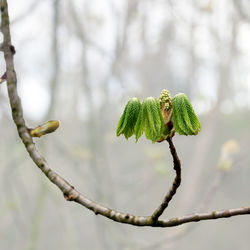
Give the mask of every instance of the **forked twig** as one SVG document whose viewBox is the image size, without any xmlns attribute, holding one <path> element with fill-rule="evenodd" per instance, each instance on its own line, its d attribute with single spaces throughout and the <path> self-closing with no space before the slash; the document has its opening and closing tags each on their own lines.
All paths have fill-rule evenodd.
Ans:
<svg viewBox="0 0 250 250">
<path fill-rule="evenodd" d="M 208 213 L 195 214 L 166 220 L 157 220 L 167 206 L 177 189 L 180 181 L 180 179 L 174 181 L 175 185 L 173 185 L 171 194 L 166 196 L 166 200 L 164 199 L 163 205 L 158 209 L 155 216 L 136 216 L 126 213 L 122 213 L 106 207 L 85 197 L 70 184 L 58 174 L 50 168 L 43 156 L 38 151 L 26 126 L 23 116 L 22 107 L 17 91 L 16 85 L 17 81 L 14 66 L 13 55 L 14 57 L 13 48 L 11 44 L 11 39 L 9 25 L 8 6 L 6 0 L 0 0 L 1 15 L 2 19 L 1 28 L 4 38 L 3 46 L 5 62 L 6 62 L 6 69 L 8 92 L 12 112 L 12 116 L 17 128 L 19 136 L 23 142 L 27 151 L 34 162 L 47 177 L 52 182 L 62 191 L 66 200 L 74 201 L 93 211 L 96 214 L 100 214 L 112 220 L 123 223 L 139 226 L 168 227 L 177 226 L 186 223 L 212 219 L 225 218 L 238 215 L 250 214 L 250 207 L 246 207 L 219 211 L 215 211 Z M 177 161 L 178 157 L 174 148 L 172 141 L 168 140 L 170 146 L 170 150 L 174 160 L 174 166 L 181 164 Z M 178 179 L 181 175 L 177 173 Z M 179 171 L 177 167 L 176 172 Z"/>
</svg>

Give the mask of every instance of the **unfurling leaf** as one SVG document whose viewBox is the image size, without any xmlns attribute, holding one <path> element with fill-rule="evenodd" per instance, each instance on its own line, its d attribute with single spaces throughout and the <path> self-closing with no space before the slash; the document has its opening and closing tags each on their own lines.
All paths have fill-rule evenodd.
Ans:
<svg viewBox="0 0 250 250">
<path fill-rule="evenodd" d="M 172 115 L 175 131 L 179 133 L 181 135 L 197 135 L 201 129 L 201 126 L 198 117 L 197 117 L 189 100 L 185 94 L 184 93 L 180 93 L 175 96 L 172 101 L 173 107 L 173 115 Z"/>
<path fill-rule="evenodd" d="M 135 97 L 130 99 L 129 100 L 119 121 L 118 126 L 116 131 L 116 135 L 119 136 L 122 134 L 124 134 L 125 138 L 127 139 L 133 135 L 135 131 L 135 128 L 138 117 L 141 110 L 141 106 L 142 106 L 139 99 Z"/>
<path fill-rule="evenodd" d="M 152 140 L 153 143 L 161 139 L 165 126 L 163 118 L 161 112 L 160 104 L 158 100 L 157 99 L 152 97 L 148 97 L 143 101 L 142 106 L 143 118 L 144 116 L 145 124 L 142 126 L 145 126 L 145 135 L 147 139 Z"/>
<path fill-rule="evenodd" d="M 138 116 L 137 123 L 136 121 L 135 129 L 134 134 L 135 132 L 136 142 L 138 141 L 138 140 L 142 135 L 144 131 L 145 125 L 145 114 L 146 116 L 145 112 L 141 106 L 140 112 Z"/>
<path fill-rule="evenodd" d="M 29 129 L 30 133 L 31 136 L 34 137 L 40 137 L 46 134 L 54 132 L 59 126 L 59 121 L 55 120 L 51 120 L 53 121 L 49 121 L 41 125 L 40 125 L 33 129 Z"/>
</svg>

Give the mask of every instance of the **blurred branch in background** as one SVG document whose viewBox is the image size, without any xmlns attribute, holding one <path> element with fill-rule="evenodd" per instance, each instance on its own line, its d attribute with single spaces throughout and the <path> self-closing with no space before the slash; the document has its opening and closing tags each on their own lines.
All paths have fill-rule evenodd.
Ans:
<svg viewBox="0 0 250 250">
<path fill-rule="evenodd" d="M 202 178 L 204 170 L 206 166 L 206 159 L 210 152 L 211 147 L 213 147 L 213 144 L 218 132 L 217 127 L 220 126 L 221 120 L 221 105 L 225 99 L 228 92 L 230 88 L 229 84 L 230 80 L 230 75 L 231 69 L 233 65 L 233 59 L 237 51 L 236 46 L 236 39 L 237 35 L 238 21 L 234 18 L 232 18 L 232 24 L 230 32 L 230 36 L 229 41 L 223 41 L 220 37 L 217 32 L 216 27 L 211 27 L 211 31 L 214 35 L 214 42 L 217 49 L 221 54 L 219 57 L 218 74 L 217 93 L 216 102 L 214 106 L 210 112 L 206 121 L 204 121 L 203 131 L 197 140 L 196 145 L 192 153 L 191 163 L 189 164 L 189 168 L 192 168 L 192 171 L 189 171 L 187 179 L 188 180 L 192 178 L 192 183 L 190 188 L 194 190 L 190 194 L 190 189 L 184 191 L 183 196 L 184 197 L 183 204 L 187 204 L 189 207 L 192 203 L 196 203 L 195 198 L 196 195 L 195 192 L 201 184 L 203 179 Z M 224 48 L 224 44 L 229 42 L 229 50 L 222 49 Z M 188 201 L 192 200 L 193 202 L 189 203 Z M 190 208 L 185 208 L 188 210 Z"/>
<path fill-rule="evenodd" d="M 250 6 L 249 1 L 239 0 L 233 0 L 233 2 L 241 18 L 245 21 L 250 22 L 250 15 L 248 9 L 249 11 Z"/>
<path fill-rule="evenodd" d="M 38 8 L 40 4 L 44 3 L 45 1 L 49 1 L 47 0 L 42 0 L 40 1 L 34 0 L 25 11 L 26 12 L 24 12 L 14 19 L 11 23 L 11 25 L 18 23 L 29 16 L 32 13 Z M 48 0 L 51 1 L 53 0 Z"/>
<path fill-rule="evenodd" d="M 45 120 L 52 119 L 51 115 L 54 115 L 55 106 L 57 101 L 59 80 L 60 68 L 59 48 L 58 44 L 59 42 L 58 31 L 59 21 L 60 11 L 59 13 L 60 7 L 60 0 L 53 0 L 53 18 L 52 26 L 53 24 L 52 33 L 52 43 L 51 54 L 52 64 L 51 69 L 52 67 L 52 72 L 50 84 L 50 102 L 49 109 L 46 116 Z"/>
<path fill-rule="evenodd" d="M 89 147 L 91 156 L 89 160 L 90 168 L 93 175 L 95 195 L 96 199 L 101 200 L 105 200 L 105 196 L 103 192 L 103 183 L 105 179 L 102 176 L 100 168 L 97 161 L 97 156 L 101 149 L 99 143 L 101 144 L 101 140 L 103 140 L 99 133 L 98 125 L 99 123 L 98 118 L 96 115 L 96 109 L 94 103 L 94 99 L 93 90 L 91 86 L 91 81 L 89 75 L 87 55 L 87 45 L 88 47 L 87 37 L 85 29 L 86 23 L 84 23 L 85 19 L 81 19 L 78 14 L 75 8 L 75 3 L 69 2 L 68 4 L 70 13 L 73 21 L 73 25 L 76 31 L 77 36 L 81 42 L 81 59 L 80 63 L 81 67 L 81 89 L 85 99 L 88 104 L 88 114 L 87 129 L 88 133 L 87 138 L 87 144 Z M 100 243 L 104 249 L 110 249 L 111 242 L 107 240 L 105 225 L 102 221 L 96 221 L 96 230 Z M 93 47 L 99 51 L 100 51 L 97 46 Z M 82 122 L 80 126 L 85 126 Z"/>
<path fill-rule="evenodd" d="M 42 218 L 44 213 L 45 213 L 45 206 L 46 188 L 45 183 L 42 183 L 41 186 L 40 190 L 37 196 L 36 207 L 33 215 L 32 222 L 31 233 L 30 237 L 30 241 L 27 248 L 29 250 L 35 250 L 39 248 L 39 244 L 38 242 L 41 229 Z"/>
</svg>

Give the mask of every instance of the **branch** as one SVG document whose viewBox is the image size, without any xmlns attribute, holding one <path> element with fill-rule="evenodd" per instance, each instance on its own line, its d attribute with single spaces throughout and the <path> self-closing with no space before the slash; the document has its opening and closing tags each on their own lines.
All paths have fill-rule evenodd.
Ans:
<svg viewBox="0 0 250 250">
<path fill-rule="evenodd" d="M 242 1 L 238 0 L 233 0 L 233 3 L 240 16 L 244 21 L 249 22 L 250 22 L 250 17 L 247 10 L 248 9 L 247 6 L 242 6 Z"/>
<path fill-rule="evenodd" d="M 173 159 L 174 169 L 176 172 L 176 176 L 171 188 L 168 193 L 165 197 L 162 203 L 155 211 L 152 216 L 152 220 L 155 221 L 157 221 L 167 207 L 169 203 L 175 194 L 177 190 L 181 183 L 181 163 L 179 159 L 174 145 L 172 141 L 172 138 L 169 137 L 167 140 L 169 144 L 170 151 L 172 155 Z"/>
<path fill-rule="evenodd" d="M 17 128 L 19 136 L 22 140 L 28 153 L 33 161 L 47 177 L 54 184 L 62 191 L 66 200 L 73 201 L 80 204 L 94 212 L 95 214 L 99 214 L 117 222 L 138 226 L 167 227 L 171 227 L 180 225 L 186 223 L 212 219 L 225 218 L 238 215 L 250 214 L 250 207 L 246 207 L 205 213 L 189 215 L 178 218 L 174 218 L 167 220 L 157 220 L 156 222 L 152 220 L 152 216 L 136 216 L 126 213 L 119 212 L 112 209 L 108 208 L 85 197 L 57 173 L 51 169 L 46 161 L 37 149 L 27 129 L 23 116 L 21 102 L 17 93 L 16 82 L 17 84 L 15 69 L 14 71 L 13 49 L 11 45 L 11 39 L 9 27 L 9 21 L 7 1 L 5 0 L 1 0 L 0 4 L 2 21 L 1 28 L 4 38 L 3 47 L 6 64 L 6 68 L 8 92 L 12 113 L 13 120 Z M 170 149 L 175 162 L 175 152 L 171 141 L 169 141 Z"/>
</svg>

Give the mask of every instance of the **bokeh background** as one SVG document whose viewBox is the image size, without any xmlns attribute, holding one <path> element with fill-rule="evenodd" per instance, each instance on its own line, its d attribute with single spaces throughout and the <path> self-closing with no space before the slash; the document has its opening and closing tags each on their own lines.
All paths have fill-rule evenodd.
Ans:
<svg viewBox="0 0 250 250">
<path fill-rule="evenodd" d="M 180 92 L 186 92 L 201 120 L 202 132 L 196 137 L 174 136 L 174 142 L 182 162 L 183 174 L 182 184 L 162 218 L 169 218 L 197 212 L 249 206 L 250 174 L 250 130 L 250 1 L 246 0 L 79 0 L 29 0 L 23 1 L 9 0 L 9 8 L 13 44 L 16 48 L 15 63 L 18 80 L 18 90 L 21 97 L 27 126 L 33 127 L 47 120 L 58 119 L 61 123 L 60 128 L 54 133 L 35 140 L 37 145 L 53 169 L 65 178 L 86 196 L 114 209 L 141 215 L 150 215 L 159 204 L 170 187 L 174 177 L 172 162 L 167 143 L 153 144 L 142 137 L 137 144 L 133 137 L 127 141 L 122 137 L 117 138 L 115 132 L 117 123 L 128 98 L 136 96 L 142 99 L 149 96 L 159 97 L 162 88 L 168 89 L 173 96 Z M 141 228 L 116 223 L 100 216 L 96 216 L 90 211 L 74 203 L 66 202 L 58 188 L 51 184 L 29 158 L 18 136 L 11 116 L 5 83 L 0 85 L 0 222 L 0 249 L 59 250 L 124 250 L 205 249 L 248 250 L 250 243 L 250 216 L 243 216 L 188 224 L 173 228 Z M 1 53 L 0 74 L 4 73 L 4 61 Z"/>
</svg>

